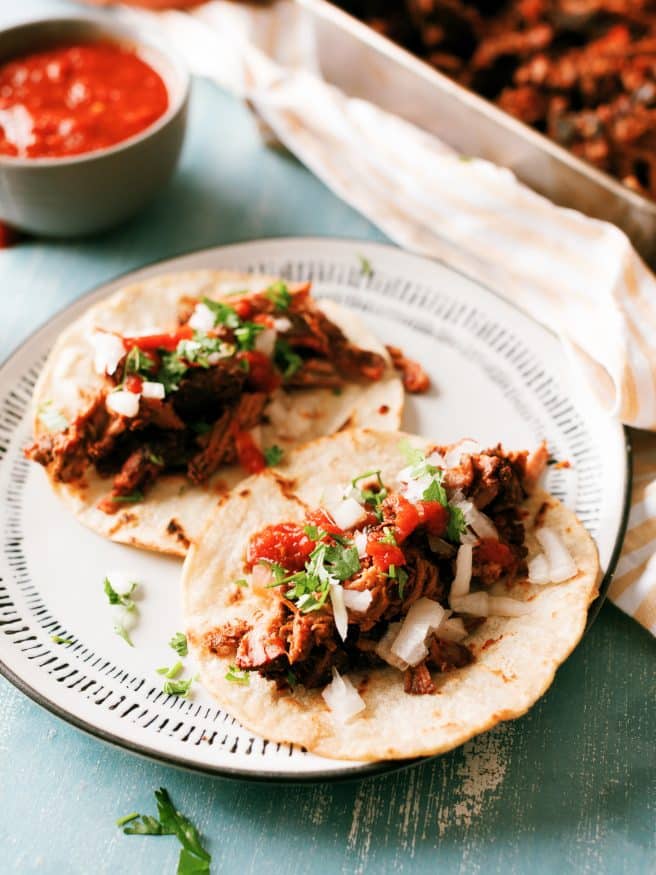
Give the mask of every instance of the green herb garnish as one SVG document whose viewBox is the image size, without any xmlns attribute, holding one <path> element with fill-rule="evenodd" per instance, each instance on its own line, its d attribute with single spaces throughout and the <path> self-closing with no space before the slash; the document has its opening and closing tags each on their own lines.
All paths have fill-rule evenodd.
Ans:
<svg viewBox="0 0 656 875">
<path fill-rule="evenodd" d="M 467 526 L 463 511 L 459 508 L 449 504 L 449 520 L 446 533 L 447 539 L 454 542 L 459 542 L 461 536 L 466 530 Z"/>
<path fill-rule="evenodd" d="M 395 546 L 397 546 L 397 542 L 394 533 L 390 527 L 384 527 L 383 532 L 383 536 L 380 538 L 380 542 Z"/>
<path fill-rule="evenodd" d="M 286 341 L 279 337 L 277 337 L 274 349 L 274 363 L 276 367 L 281 373 L 284 379 L 290 379 L 302 367 L 303 363 L 301 356 L 294 352 Z"/>
<path fill-rule="evenodd" d="M 211 856 L 203 847 L 199 832 L 189 819 L 175 809 L 168 793 L 163 787 L 155 792 L 159 819 L 152 816 L 131 814 L 124 818 L 120 818 L 117 824 L 123 827 L 123 832 L 127 835 L 176 835 L 181 847 L 178 863 L 177 875 L 209 875 L 210 871 Z"/>
<path fill-rule="evenodd" d="M 156 454 L 151 451 L 148 451 L 147 456 L 148 460 L 153 464 L 160 466 L 164 466 L 165 462 L 164 458 L 160 455 Z"/>
<path fill-rule="evenodd" d="M 281 280 L 273 284 L 264 292 L 264 296 L 273 304 L 276 310 L 281 311 L 286 311 L 289 307 L 292 300 L 292 296 L 285 282 Z"/>
<path fill-rule="evenodd" d="M 185 658 L 188 654 L 188 646 L 187 639 L 184 633 L 178 632 L 169 640 L 169 646 L 181 656 Z"/>
<path fill-rule="evenodd" d="M 317 610 L 324 605 L 330 593 L 330 585 L 350 578 L 360 570 L 360 562 L 357 549 L 341 538 L 342 543 L 330 544 L 319 541 L 310 555 L 303 571 L 289 574 L 277 563 L 266 563 L 274 575 L 274 582 L 269 587 L 289 586 L 284 595 L 296 603 L 297 607 L 304 613 Z M 314 527 L 305 527 L 314 533 Z M 317 529 L 316 534 L 321 534 L 323 530 Z"/>
<path fill-rule="evenodd" d="M 369 277 L 373 276 L 374 272 L 370 261 L 366 257 L 361 254 L 358 254 L 357 257 L 360 264 L 360 269 L 363 276 Z"/>
<path fill-rule="evenodd" d="M 408 578 L 408 574 L 404 568 L 400 567 L 396 569 L 397 573 L 396 576 L 398 588 L 399 598 L 403 601 L 405 588 Z"/>
<path fill-rule="evenodd" d="M 277 465 L 282 459 L 284 455 L 284 451 L 279 446 L 275 444 L 264 449 L 264 455 L 267 466 L 270 467 Z"/>
<path fill-rule="evenodd" d="M 250 676 L 248 672 L 239 670 L 234 664 L 230 664 L 229 669 L 225 676 L 225 680 L 242 685 L 249 685 L 250 681 Z"/>
<path fill-rule="evenodd" d="M 234 585 L 241 588 L 248 587 L 248 583 L 246 579 L 241 578 L 234 581 Z"/>
<path fill-rule="evenodd" d="M 105 594 L 106 594 L 111 605 L 119 605 L 129 611 L 134 611 L 136 606 L 132 598 L 132 594 L 138 586 L 138 582 L 131 582 L 127 593 L 121 594 L 114 589 L 108 577 L 105 577 L 103 585 Z"/>
<path fill-rule="evenodd" d="M 163 685 L 162 690 L 166 695 L 175 695 L 184 698 L 188 697 L 194 678 L 190 678 L 185 680 L 181 679 L 174 679 L 166 680 Z"/>
<path fill-rule="evenodd" d="M 423 500 L 439 502 L 442 506 L 447 506 L 448 502 L 446 490 L 442 484 L 442 473 L 438 470 L 432 475 L 434 478 L 428 487 L 423 493 Z"/>
<path fill-rule="evenodd" d="M 59 410 L 53 406 L 53 401 L 49 400 L 39 404 L 37 411 L 37 415 L 42 424 L 50 431 L 62 431 L 66 429 L 69 424 L 67 420 Z"/>
<path fill-rule="evenodd" d="M 115 623 L 113 628 L 116 634 L 124 640 L 130 647 L 134 647 L 134 646 L 127 629 L 123 625 L 119 623 Z"/>
<path fill-rule="evenodd" d="M 214 301 L 207 297 L 202 297 L 202 303 L 214 314 L 215 326 L 220 324 L 233 329 L 239 326 L 241 322 L 240 318 L 235 309 L 231 306 L 219 301 Z"/>
<path fill-rule="evenodd" d="M 164 667 L 156 669 L 157 673 L 166 677 L 166 678 L 173 679 L 177 677 L 183 669 L 183 664 L 179 661 L 171 667 Z"/>
<path fill-rule="evenodd" d="M 131 493 L 125 495 L 117 496 L 112 496 L 111 499 L 113 503 L 137 503 L 143 501 L 144 497 L 144 493 L 140 490 L 136 490 Z"/>
<path fill-rule="evenodd" d="M 123 826 L 128 823 L 140 817 L 138 813 L 134 812 L 124 816 L 120 818 L 116 821 L 116 825 L 119 827 Z"/>
<path fill-rule="evenodd" d="M 265 329 L 264 325 L 252 322 L 243 322 L 239 327 L 234 330 L 235 337 L 240 350 L 245 351 L 250 351 L 254 348 L 257 335 Z"/>
<path fill-rule="evenodd" d="M 360 502 L 369 505 L 372 509 L 380 522 L 383 516 L 381 506 L 384 500 L 388 496 L 388 491 L 383 483 L 380 470 L 370 470 L 358 476 L 351 481 L 352 487 L 360 492 Z M 357 484 L 361 481 L 372 477 L 376 477 L 377 483 L 377 489 L 365 488 L 360 490 Z"/>
<path fill-rule="evenodd" d="M 51 639 L 54 643 L 68 646 L 75 642 L 73 638 L 65 638 L 61 636 L 57 635 L 51 635 Z"/>
</svg>

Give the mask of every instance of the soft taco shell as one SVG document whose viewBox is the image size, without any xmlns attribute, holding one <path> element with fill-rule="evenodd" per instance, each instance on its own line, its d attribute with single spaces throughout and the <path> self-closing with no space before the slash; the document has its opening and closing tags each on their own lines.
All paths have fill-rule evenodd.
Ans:
<svg viewBox="0 0 656 875">
<path fill-rule="evenodd" d="M 220 298 L 239 290 L 262 291 L 277 278 L 236 272 L 205 270 L 156 277 L 125 287 L 93 306 L 60 335 L 44 367 L 34 392 L 34 431 L 37 436 L 45 430 L 37 415 L 40 405 L 49 402 L 71 422 L 98 392 L 104 383 L 93 367 L 93 350 L 89 338 L 94 328 L 100 327 L 127 335 L 154 333 L 176 324 L 178 302 L 182 296 Z M 219 496 L 245 476 L 240 467 L 222 468 L 202 488 L 191 484 L 183 475 L 161 477 L 149 490 L 144 501 L 109 515 L 97 509 L 97 502 L 111 490 L 111 479 L 103 479 L 89 467 L 84 487 L 51 481 L 57 494 L 84 525 L 114 541 L 182 556 L 198 534 L 202 523 Z M 398 429 L 403 405 L 403 388 L 391 365 L 381 381 L 366 385 L 347 385 L 339 396 L 326 389 L 296 391 L 288 396 L 292 398 L 289 433 L 283 434 L 268 426 L 263 429 L 264 445 L 277 444 L 286 450 L 299 443 L 352 426 L 372 424 L 381 429 Z M 356 345 L 378 352 L 389 360 L 386 350 L 354 313 L 328 300 L 319 305 Z"/>
<path fill-rule="evenodd" d="M 237 587 L 231 582 L 244 576 L 243 560 L 249 536 L 272 522 L 304 519 L 305 507 L 316 509 L 326 485 L 345 482 L 364 470 L 381 467 L 383 480 L 392 478 L 404 464 L 398 453 L 399 434 L 357 430 L 322 439 L 295 452 L 285 467 L 250 478 L 215 509 L 198 544 L 190 551 L 183 568 L 183 601 L 188 640 L 200 667 L 201 680 L 216 700 L 251 730 L 274 741 L 295 743 L 325 757 L 363 761 L 414 757 L 444 752 L 505 720 L 522 716 L 548 688 L 558 667 L 578 643 L 586 624 L 587 608 L 598 593 L 599 566 L 595 544 L 572 512 L 542 491 L 526 502 L 527 545 L 532 556 L 539 550 L 531 529 L 539 509 L 545 524 L 560 531 L 580 571 L 568 582 L 537 587 L 523 582 L 500 592 L 531 603 L 532 613 L 517 618 L 489 618 L 470 639 L 477 659 L 469 667 L 433 677 L 437 687 L 436 695 L 411 696 L 403 692 L 403 674 L 390 667 L 348 674 L 366 702 L 366 710 L 346 726 L 335 723 L 318 689 L 279 693 L 273 684 L 252 671 L 248 687 L 229 682 L 225 677 L 230 661 L 215 656 L 203 646 L 204 634 L 231 619 L 246 618 L 272 596 Z M 411 438 L 419 447 L 427 443 L 421 439 Z"/>
</svg>

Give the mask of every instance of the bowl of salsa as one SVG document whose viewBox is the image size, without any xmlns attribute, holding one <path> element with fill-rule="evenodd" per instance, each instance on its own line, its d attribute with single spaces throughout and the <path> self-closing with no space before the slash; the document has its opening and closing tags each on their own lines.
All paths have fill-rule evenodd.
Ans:
<svg viewBox="0 0 656 875">
<path fill-rule="evenodd" d="M 184 138 L 190 76 L 174 53 L 150 34 L 97 16 L 35 20 L 0 31 L 0 221 L 22 230 L 43 235 L 62 237 L 90 234 L 113 226 L 135 213 L 166 185 L 177 164 Z"/>
</svg>

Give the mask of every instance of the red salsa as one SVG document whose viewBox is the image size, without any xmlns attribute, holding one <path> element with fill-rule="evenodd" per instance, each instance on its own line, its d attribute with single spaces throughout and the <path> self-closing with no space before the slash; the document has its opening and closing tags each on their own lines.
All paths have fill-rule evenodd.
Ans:
<svg viewBox="0 0 656 875">
<path fill-rule="evenodd" d="M 112 43 L 94 43 L 62 46 L 13 60 L 0 66 L 0 154 L 23 158 L 66 157 L 110 147 L 137 134 L 151 125 L 166 112 L 169 102 L 167 89 L 159 74 L 129 49 Z"/>
</svg>

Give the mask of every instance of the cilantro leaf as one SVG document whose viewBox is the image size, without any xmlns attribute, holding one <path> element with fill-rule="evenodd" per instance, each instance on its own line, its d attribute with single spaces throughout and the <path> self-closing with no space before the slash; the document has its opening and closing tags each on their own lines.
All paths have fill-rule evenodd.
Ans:
<svg viewBox="0 0 656 875">
<path fill-rule="evenodd" d="M 250 681 L 250 677 L 249 672 L 240 670 L 234 664 L 230 664 L 229 669 L 225 676 L 225 680 L 242 685 L 249 685 Z"/>
<path fill-rule="evenodd" d="M 426 490 L 425 488 L 422 496 L 423 500 L 439 502 L 442 506 L 447 506 L 448 500 L 446 491 L 442 483 L 442 479 L 441 472 L 437 471 L 434 478 Z"/>
<path fill-rule="evenodd" d="M 153 371 L 155 366 L 154 360 L 144 353 L 138 346 L 133 346 L 126 356 L 123 371 L 123 377 L 119 388 L 123 387 L 128 376 L 132 375 L 136 375 L 148 380 L 152 378 Z"/>
<path fill-rule="evenodd" d="M 75 642 L 73 638 L 64 638 L 63 636 L 55 635 L 51 635 L 51 639 L 54 643 L 64 645 L 70 645 Z"/>
<path fill-rule="evenodd" d="M 187 639 L 184 633 L 178 632 L 169 640 L 169 646 L 182 657 L 186 657 L 188 653 L 188 646 Z"/>
<path fill-rule="evenodd" d="M 235 309 L 231 306 L 219 301 L 215 301 L 207 297 L 202 297 L 202 303 L 214 314 L 215 326 L 221 324 L 229 328 L 236 328 L 240 325 L 241 321 Z"/>
<path fill-rule="evenodd" d="M 211 856 L 203 846 L 198 830 L 187 817 L 175 809 L 168 793 L 163 787 L 155 792 L 159 819 L 149 815 L 130 814 L 118 820 L 117 825 L 122 827 L 125 835 L 175 835 L 181 846 L 176 875 L 209 875 L 210 871 Z"/>
<path fill-rule="evenodd" d="M 164 667 L 156 669 L 157 673 L 165 676 L 166 678 L 173 679 L 177 677 L 183 669 L 183 665 L 182 662 L 178 661 L 171 667 Z"/>
<path fill-rule="evenodd" d="M 424 453 L 418 448 L 412 446 L 407 437 L 399 441 L 398 448 L 408 466 L 414 466 L 419 464 L 425 460 Z"/>
<path fill-rule="evenodd" d="M 281 373 L 284 379 L 288 379 L 294 375 L 303 366 L 303 360 L 300 355 L 294 352 L 286 341 L 279 337 L 277 337 L 274 349 L 274 363 L 276 367 Z"/>
<path fill-rule="evenodd" d="M 253 350 L 257 335 L 264 330 L 265 326 L 261 324 L 247 321 L 245 321 L 238 327 L 234 329 L 234 333 L 239 349 L 243 351 L 248 351 Z"/>
<path fill-rule="evenodd" d="M 38 418 L 45 427 L 50 431 L 62 431 L 66 429 L 69 424 L 67 420 L 59 410 L 53 406 L 53 402 L 50 400 L 39 404 L 37 411 Z"/>
<path fill-rule="evenodd" d="M 374 272 L 370 261 L 363 255 L 358 253 L 357 255 L 360 265 L 361 275 L 368 277 L 372 277 Z"/>
<path fill-rule="evenodd" d="M 285 281 L 280 280 L 273 284 L 264 292 L 264 296 L 273 304 L 276 310 L 280 311 L 284 311 L 288 309 L 292 300 L 292 296 Z"/>
<path fill-rule="evenodd" d="M 447 527 L 446 536 L 448 540 L 455 542 L 460 542 L 460 536 L 465 532 L 467 527 L 463 511 L 459 508 L 449 504 L 449 521 Z"/>
<path fill-rule="evenodd" d="M 165 681 L 162 688 L 163 692 L 168 695 L 175 695 L 184 698 L 188 698 L 194 678 L 190 678 L 188 679 L 170 679 Z"/>
<path fill-rule="evenodd" d="M 178 389 L 180 381 L 189 369 L 189 365 L 181 360 L 176 351 L 161 353 L 161 365 L 157 375 L 157 381 L 164 385 L 166 395 Z"/>
<path fill-rule="evenodd" d="M 103 585 L 105 594 L 106 594 L 111 605 L 119 605 L 129 611 L 134 611 L 136 606 L 132 598 L 132 594 L 138 586 L 138 582 L 131 582 L 129 590 L 123 594 L 118 593 L 113 587 L 109 577 L 105 577 Z"/>
<path fill-rule="evenodd" d="M 389 544 L 395 546 L 397 546 L 396 538 L 392 529 L 388 527 L 384 527 L 383 532 L 384 533 L 380 541 L 383 543 Z"/>
<path fill-rule="evenodd" d="M 241 588 L 248 587 L 248 583 L 246 579 L 241 578 L 234 581 L 234 585 Z"/>
<path fill-rule="evenodd" d="M 403 601 L 405 588 L 408 578 L 408 574 L 404 568 L 399 567 L 396 571 L 397 571 L 396 577 L 397 581 L 399 598 Z"/>
<path fill-rule="evenodd" d="M 270 467 L 277 465 L 282 459 L 284 455 L 284 451 L 279 446 L 275 444 L 264 449 L 264 455 L 267 466 Z"/>
<path fill-rule="evenodd" d="M 303 529 L 305 535 L 312 541 L 319 541 L 323 539 L 327 534 L 324 530 L 319 527 L 315 525 L 305 525 Z"/>
<path fill-rule="evenodd" d="M 137 503 L 143 501 L 144 497 L 144 493 L 140 490 L 134 490 L 133 492 L 125 495 L 116 496 L 112 496 L 111 501 L 114 503 Z"/>
<path fill-rule="evenodd" d="M 116 634 L 124 640 L 131 647 L 135 647 L 131 639 L 128 631 L 123 625 L 119 623 L 115 623 L 113 628 Z"/>
</svg>

